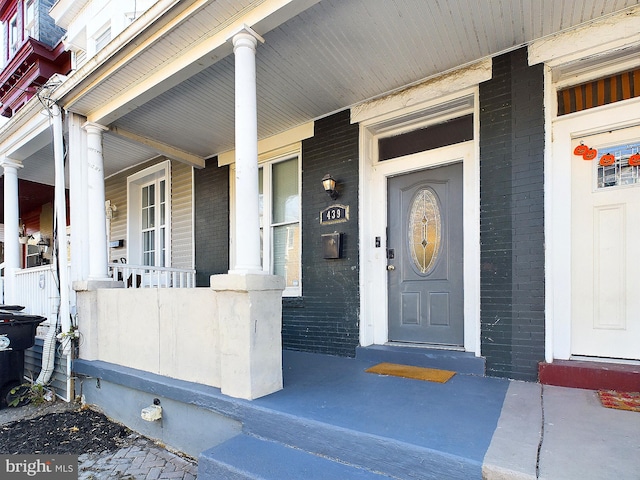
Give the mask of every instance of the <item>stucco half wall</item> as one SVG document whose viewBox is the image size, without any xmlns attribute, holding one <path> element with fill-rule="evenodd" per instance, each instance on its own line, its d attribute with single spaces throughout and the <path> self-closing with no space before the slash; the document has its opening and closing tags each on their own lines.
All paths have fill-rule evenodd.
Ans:
<svg viewBox="0 0 640 480">
<path fill-rule="evenodd" d="M 74 286 L 78 294 L 79 329 L 81 337 L 79 357 L 84 360 L 95 360 L 182 380 L 220 388 L 223 393 L 237 398 L 254 399 L 282 389 L 282 346 L 281 339 L 283 282 L 281 278 L 268 275 L 217 275 L 210 288 L 173 289 L 169 288 L 145 289 L 108 288 L 117 287 L 118 282 L 103 282 L 80 284 Z"/>
</svg>

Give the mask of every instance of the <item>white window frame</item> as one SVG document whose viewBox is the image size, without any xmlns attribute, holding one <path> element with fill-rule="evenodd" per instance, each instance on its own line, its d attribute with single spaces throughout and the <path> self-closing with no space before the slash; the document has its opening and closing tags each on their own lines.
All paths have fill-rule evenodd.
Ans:
<svg viewBox="0 0 640 480">
<path fill-rule="evenodd" d="M 302 193 L 301 168 L 302 161 L 301 150 L 297 150 L 287 154 L 265 159 L 259 162 L 259 167 L 263 172 L 262 178 L 263 200 L 263 213 L 261 229 L 263 231 L 262 252 L 262 266 L 264 271 L 270 274 L 274 274 L 274 256 L 273 247 L 274 243 L 273 239 L 274 229 L 279 226 L 288 225 L 298 225 L 300 250 L 298 262 L 299 267 L 298 276 L 299 280 L 297 285 L 294 286 L 286 285 L 283 294 L 286 297 L 298 297 L 302 295 L 302 224 L 301 197 Z M 299 220 L 279 223 L 273 223 L 272 217 L 273 211 L 273 198 L 272 187 L 273 179 L 272 172 L 273 166 L 286 161 L 294 159 L 297 158 L 298 206 Z"/>
<path fill-rule="evenodd" d="M 93 36 L 94 53 L 98 52 L 108 44 L 112 39 L 111 35 L 112 35 L 111 27 L 111 23 L 108 23 Z"/>
<path fill-rule="evenodd" d="M 36 0 L 25 0 L 23 5 L 24 31 L 24 38 L 30 37 L 35 38 L 36 18 Z M 29 6 L 32 6 L 33 16 L 30 20 L 28 14 Z"/>
<path fill-rule="evenodd" d="M 142 243 L 142 264 L 146 266 L 165 267 L 167 263 L 166 254 L 166 240 L 167 236 L 166 213 L 166 200 L 167 187 L 165 177 L 156 178 L 141 186 L 142 199 L 141 214 L 143 220 L 146 212 L 151 208 L 155 209 L 153 214 L 154 220 L 152 226 L 141 226 Z M 154 232 L 154 239 L 152 247 L 149 251 L 145 250 L 144 235 L 149 232 Z M 144 203 L 144 197 L 146 190 L 154 186 L 153 199 L 146 206 Z M 146 253 L 153 252 L 152 263 L 147 263 Z M 161 221 L 164 212 L 164 222 Z M 162 198 L 164 192 L 164 199 Z"/>
<path fill-rule="evenodd" d="M 20 35 L 18 17 L 18 11 L 16 11 L 10 18 L 7 23 L 8 31 L 8 35 L 7 35 L 9 47 L 9 58 L 12 58 L 17 51 L 20 43 Z"/>
<path fill-rule="evenodd" d="M 155 266 L 171 266 L 171 175 L 170 161 L 167 160 L 145 169 L 127 178 L 127 260 L 130 265 L 143 265 L 142 224 L 142 189 L 152 183 L 156 183 L 156 198 L 160 197 L 159 186 L 161 181 L 165 180 L 165 221 L 164 225 L 165 231 L 164 238 L 165 244 L 164 262 L 160 256 L 160 236 L 156 234 L 156 247 Z M 161 227 L 158 223 L 155 231 L 160 231 Z M 159 205 L 157 201 L 156 208 L 158 208 L 157 215 L 159 215 Z"/>
</svg>

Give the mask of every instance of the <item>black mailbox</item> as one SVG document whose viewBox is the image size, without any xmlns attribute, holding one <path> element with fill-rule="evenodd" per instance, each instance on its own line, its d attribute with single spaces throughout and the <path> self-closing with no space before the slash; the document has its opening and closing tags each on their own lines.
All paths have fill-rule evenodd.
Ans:
<svg viewBox="0 0 640 480">
<path fill-rule="evenodd" d="M 342 233 L 335 232 L 328 234 L 323 234 L 322 239 L 323 255 L 325 259 L 337 259 L 342 258 Z"/>
</svg>

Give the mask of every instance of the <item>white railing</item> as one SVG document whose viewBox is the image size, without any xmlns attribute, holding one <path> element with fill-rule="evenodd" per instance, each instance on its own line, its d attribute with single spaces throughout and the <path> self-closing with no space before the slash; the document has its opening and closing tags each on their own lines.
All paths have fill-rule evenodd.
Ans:
<svg viewBox="0 0 640 480">
<path fill-rule="evenodd" d="M 195 281 L 196 270 L 192 269 L 183 269 L 167 267 L 146 266 L 121 263 L 110 263 L 109 268 L 113 279 L 119 281 L 123 281 L 126 288 L 192 288 L 196 286 Z"/>
<path fill-rule="evenodd" d="M 51 321 L 56 319 L 60 300 L 57 275 L 55 273 L 53 264 L 18 270 L 15 270 L 14 274 L 15 288 L 15 298 L 12 303 L 19 305 L 25 306 L 25 313 L 47 317 Z"/>
</svg>

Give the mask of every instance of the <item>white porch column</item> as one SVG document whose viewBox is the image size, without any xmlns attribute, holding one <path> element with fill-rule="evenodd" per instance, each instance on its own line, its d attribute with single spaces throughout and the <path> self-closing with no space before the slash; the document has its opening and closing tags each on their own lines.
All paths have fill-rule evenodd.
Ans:
<svg viewBox="0 0 640 480">
<path fill-rule="evenodd" d="M 230 273 L 262 273 L 260 253 L 259 209 L 258 170 L 257 124 L 255 53 L 258 40 L 265 41 L 247 26 L 232 37 L 235 57 L 235 144 L 236 150 L 235 167 L 235 260 Z"/>
<path fill-rule="evenodd" d="M 18 240 L 19 232 L 19 207 L 18 184 L 18 169 L 23 167 L 22 162 L 8 158 L 3 158 L 0 163 L 4 171 L 4 202 L 5 266 L 5 304 L 11 304 L 14 300 L 14 271 L 20 268 L 20 244 Z"/>
<path fill-rule="evenodd" d="M 89 280 L 108 280 L 108 247 L 106 232 L 105 192 L 102 147 L 102 133 L 109 128 L 95 123 L 87 122 L 83 126 L 87 133 L 87 188 L 88 196 L 87 201 L 89 234 L 88 238 L 89 248 Z"/>
<path fill-rule="evenodd" d="M 69 138 L 68 154 L 69 166 L 69 177 L 70 215 L 72 255 L 71 270 L 71 282 L 86 281 L 89 275 L 89 225 L 87 167 L 86 154 L 87 150 L 86 139 L 86 131 L 81 127 L 87 122 L 85 117 L 69 112 L 67 116 L 68 120 Z"/>
</svg>

